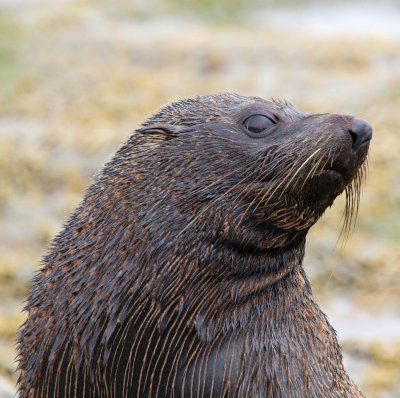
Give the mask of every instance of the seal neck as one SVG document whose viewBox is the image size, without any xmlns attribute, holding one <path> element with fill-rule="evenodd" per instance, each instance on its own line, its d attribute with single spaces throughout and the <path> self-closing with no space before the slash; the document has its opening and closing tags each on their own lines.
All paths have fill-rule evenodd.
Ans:
<svg viewBox="0 0 400 398">
<path fill-rule="evenodd" d="M 305 241 L 293 247 L 268 250 L 262 253 L 243 254 L 215 249 L 200 256 L 199 271 L 196 278 L 186 282 L 182 305 L 190 315 L 199 331 L 208 336 L 239 329 L 250 322 L 259 322 L 262 317 L 272 316 L 280 311 L 287 313 L 296 311 L 297 303 L 302 302 L 311 307 L 315 306 L 312 296 L 310 285 L 302 267 Z M 190 303 L 188 308 L 184 303 Z"/>
<path fill-rule="evenodd" d="M 218 274 L 223 276 L 223 280 L 219 282 L 228 286 L 232 286 L 231 296 L 236 300 L 242 301 L 246 295 L 265 294 L 269 287 L 286 278 L 291 274 L 296 274 L 301 273 L 305 249 L 305 237 L 287 247 L 271 248 L 263 250 L 249 251 L 237 249 L 233 250 L 225 249 L 218 253 L 213 252 L 213 257 L 217 258 L 222 256 L 225 260 L 219 268 Z M 210 260 L 208 257 L 206 260 L 208 264 Z M 218 251 L 218 247 L 214 248 Z"/>
</svg>

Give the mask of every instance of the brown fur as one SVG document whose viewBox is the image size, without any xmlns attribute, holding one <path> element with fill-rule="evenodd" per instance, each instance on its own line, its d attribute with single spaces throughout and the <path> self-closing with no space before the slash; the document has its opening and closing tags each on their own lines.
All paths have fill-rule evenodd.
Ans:
<svg viewBox="0 0 400 398">
<path fill-rule="evenodd" d="M 344 370 L 339 346 L 333 329 L 313 299 L 311 289 L 302 265 L 307 231 L 344 189 L 348 195 L 347 221 L 356 208 L 368 143 L 354 150 L 349 132 L 354 117 L 345 115 L 309 115 L 297 110 L 290 103 L 229 94 L 184 100 L 165 107 L 143 124 L 104 168 L 63 230 L 56 238 L 42 268 L 35 278 L 26 308 L 28 317 L 19 334 L 20 397 L 362 397 L 360 391 Z M 244 127 L 244 121 L 256 114 L 267 115 L 274 123 L 264 134 L 254 137 Z"/>
</svg>

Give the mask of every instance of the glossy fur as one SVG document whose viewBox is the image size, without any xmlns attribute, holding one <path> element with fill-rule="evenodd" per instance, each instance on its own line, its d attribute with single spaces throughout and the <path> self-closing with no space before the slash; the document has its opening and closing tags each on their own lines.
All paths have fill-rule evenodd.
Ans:
<svg viewBox="0 0 400 398">
<path fill-rule="evenodd" d="M 228 94 L 182 100 L 165 107 L 145 122 L 117 152 L 88 190 L 83 201 L 55 240 L 42 268 L 36 276 L 26 306 L 28 317 L 19 334 L 20 397 L 362 397 L 361 393 L 345 371 L 335 332 L 313 299 L 311 289 L 302 265 L 307 232 L 342 190 L 348 193 L 348 220 L 356 207 L 364 162 L 368 149 L 367 143 L 354 152 L 349 130 L 353 116 L 331 114 L 311 115 L 299 111 L 289 103 Z M 262 137 L 250 137 L 242 122 L 252 114 L 264 114 L 276 120 L 276 125 Z"/>
</svg>

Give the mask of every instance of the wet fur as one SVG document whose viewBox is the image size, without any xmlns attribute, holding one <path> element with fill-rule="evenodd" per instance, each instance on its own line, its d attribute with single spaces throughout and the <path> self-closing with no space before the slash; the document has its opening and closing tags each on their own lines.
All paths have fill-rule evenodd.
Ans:
<svg viewBox="0 0 400 398">
<path fill-rule="evenodd" d="M 104 168 L 63 230 L 55 239 L 43 267 L 36 276 L 26 306 L 28 317 L 19 334 L 20 371 L 19 390 L 21 397 L 320 397 L 362 397 L 361 393 L 344 370 L 335 332 L 313 299 L 310 286 L 302 266 L 307 231 L 341 192 L 346 190 L 345 234 L 349 229 L 357 209 L 367 147 L 350 160 L 348 154 L 350 117 L 342 115 L 310 115 L 299 111 L 290 103 L 225 94 L 184 100 L 165 107 L 145 122 Z M 240 122 L 247 114 L 258 113 L 265 108 L 279 119 L 279 130 L 262 140 L 251 139 L 243 132 Z M 330 169 L 341 171 L 342 180 L 330 176 Z"/>
</svg>

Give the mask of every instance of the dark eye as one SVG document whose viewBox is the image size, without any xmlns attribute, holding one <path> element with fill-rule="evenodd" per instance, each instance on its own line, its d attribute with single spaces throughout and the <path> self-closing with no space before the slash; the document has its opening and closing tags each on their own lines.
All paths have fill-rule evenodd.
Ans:
<svg viewBox="0 0 400 398">
<path fill-rule="evenodd" d="M 261 136 L 263 132 L 264 132 L 276 124 L 275 121 L 264 115 L 258 114 L 249 117 L 245 120 L 243 124 L 246 129 L 250 132 L 252 136 Z"/>
</svg>

